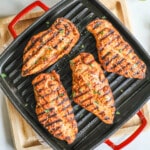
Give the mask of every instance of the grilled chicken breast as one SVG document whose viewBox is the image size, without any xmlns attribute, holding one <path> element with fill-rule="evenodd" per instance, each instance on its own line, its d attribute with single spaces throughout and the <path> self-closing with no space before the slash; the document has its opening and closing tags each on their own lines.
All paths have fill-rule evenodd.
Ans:
<svg viewBox="0 0 150 150">
<path fill-rule="evenodd" d="M 111 23 L 103 19 L 96 19 L 87 25 L 87 30 L 93 34 L 96 40 L 96 44 L 98 51 L 99 60 L 103 67 L 106 71 L 116 73 L 123 76 L 127 78 L 135 78 L 142 79 L 145 77 L 146 67 L 146 66 L 142 60 L 135 54 L 133 49 L 123 38 L 117 30 L 113 27 Z"/>
<path fill-rule="evenodd" d="M 34 89 L 35 96 L 36 102 L 36 113 L 38 117 L 39 122 L 55 137 L 61 140 L 67 141 L 69 145 L 70 144 L 74 141 L 78 132 L 77 124 L 74 115 L 72 106 L 65 90 L 61 82 L 58 74 L 54 71 L 50 72 L 52 73 L 45 73 L 41 74 L 34 78 L 32 82 Z"/>
<path fill-rule="evenodd" d="M 72 89 L 73 93 L 73 98 L 75 102 L 87 110 L 93 113 L 105 123 L 108 124 L 112 124 L 113 122 L 115 110 L 113 95 L 107 79 L 106 79 L 102 69 L 101 68 L 99 64 L 95 61 L 93 56 L 91 54 L 87 53 L 80 53 L 77 57 L 72 60 L 71 60 L 70 64 L 73 74 L 72 72 L 73 80 L 73 85 Z"/>
<path fill-rule="evenodd" d="M 64 18 L 58 18 L 48 30 L 41 32 L 31 38 L 27 44 L 27 45 L 24 50 L 23 57 L 23 63 L 22 72 L 22 76 L 25 76 L 37 73 L 38 72 L 40 72 L 47 68 L 51 65 L 55 63 L 55 62 L 66 54 L 68 54 L 78 41 L 79 37 L 80 36 L 78 31 L 74 24 L 69 20 Z"/>
</svg>

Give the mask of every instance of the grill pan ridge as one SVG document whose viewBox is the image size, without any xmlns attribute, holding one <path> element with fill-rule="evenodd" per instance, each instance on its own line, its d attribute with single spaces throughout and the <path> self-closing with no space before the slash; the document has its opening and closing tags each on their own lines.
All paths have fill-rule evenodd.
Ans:
<svg viewBox="0 0 150 150">
<path fill-rule="evenodd" d="M 74 0 L 70 1 L 66 0 L 62 0 L 42 16 L 19 36 L 11 44 L 0 56 L 0 73 L 4 73 L 7 75 L 6 78 L 0 78 L 1 83 L 1 87 L 12 103 L 27 121 L 36 131 L 53 149 L 58 149 L 85 150 L 92 149 L 103 142 L 107 138 L 112 134 L 142 107 L 150 97 L 150 91 L 149 93 L 150 85 L 150 57 L 135 39 L 109 11 L 108 9 L 104 7 L 101 3 L 96 0 Z M 37 119 L 35 112 L 35 102 L 33 90 L 31 82 L 36 75 L 29 76 L 25 78 L 21 77 L 21 72 L 22 64 L 22 60 L 23 50 L 28 41 L 31 37 L 33 35 L 48 28 L 45 21 L 49 21 L 50 25 L 59 17 L 64 17 L 69 19 L 76 25 L 80 32 L 81 36 L 79 41 L 69 54 L 65 56 L 53 65 L 44 71 L 42 72 L 49 72 L 54 69 L 60 74 L 61 80 L 69 95 L 74 111 L 76 120 L 78 124 L 79 132 L 76 138 L 75 142 L 70 145 L 66 143 L 55 138 L 46 131 L 40 124 Z M 147 65 L 147 69 L 146 78 L 142 80 L 130 79 L 125 78 L 112 73 L 105 72 L 105 74 L 108 79 L 114 95 L 117 110 L 121 114 L 115 116 L 114 124 L 110 125 L 107 125 L 103 123 L 95 116 L 79 106 L 73 102 L 72 97 L 71 99 L 72 74 L 71 70 L 69 66 L 69 61 L 83 51 L 92 53 L 97 61 L 98 61 L 95 39 L 85 28 L 88 23 L 94 19 L 101 16 L 106 16 L 109 21 L 113 24 L 126 40 L 135 50 L 135 51 L 139 56 Z"/>
</svg>

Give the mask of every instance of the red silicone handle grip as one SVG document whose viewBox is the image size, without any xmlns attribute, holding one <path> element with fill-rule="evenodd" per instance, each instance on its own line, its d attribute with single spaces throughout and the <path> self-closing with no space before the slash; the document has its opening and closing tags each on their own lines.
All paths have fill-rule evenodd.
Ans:
<svg viewBox="0 0 150 150">
<path fill-rule="evenodd" d="M 131 135 L 126 140 L 121 143 L 117 145 L 116 145 L 110 140 L 109 139 L 105 140 L 105 143 L 109 146 L 114 150 L 119 150 L 124 147 L 126 146 L 134 140 L 142 131 L 145 127 L 147 123 L 147 121 L 145 117 L 141 111 L 140 110 L 137 114 L 141 120 L 141 124 L 139 128 Z"/>
<path fill-rule="evenodd" d="M 48 11 L 49 9 L 49 7 L 45 5 L 45 4 L 38 0 L 34 2 L 25 8 L 19 13 L 18 12 L 18 16 L 17 14 L 16 17 L 9 23 L 8 28 L 13 37 L 16 38 L 17 36 L 17 34 L 14 28 L 15 24 L 27 13 L 31 10 L 38 6 L 42 8 L 43 10 Z"/>
</svg>

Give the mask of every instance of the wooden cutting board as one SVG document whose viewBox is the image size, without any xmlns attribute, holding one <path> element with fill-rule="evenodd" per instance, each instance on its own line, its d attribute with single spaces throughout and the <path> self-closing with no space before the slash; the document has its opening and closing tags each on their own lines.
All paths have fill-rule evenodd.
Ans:
<svg viewBox="0 0 150 150">
<path fill-rule="evenodd" d="M 34 131 L 31 126 L 27 123 L 13 106 L 9 101 L 10 100 L 7 100 L 7 104 L 10 121 L 10 123 L 12 130 L 12 134 L 16 150 L 51 150 L 51 148 L 46 145 L 45 144 L 38 136 Z M 101 2 L 113 12 L 130 31 L 132 29 L 131 28 L 127 10 L 125 0 L 101 0 Z M 9 23 L 12 19 L 15 16 L 11 16 L 6 18 L 0 19 L 0 52 L 6 48 L 10 43 L 13 39 L 8 30 L 7 27 Z M 33 13 L 27 14 L 27 15 L 23 17 L 15 27 L 16 30 L 18 34 L 19 34 L 33 22 L 40 16 L 45 12 L 35 12 Z M 117 136 L 117 135 L 121 136 L 125 133 L 130 133 L 136 129 L 140 124 L 140 120 L 139 119 L 136 115 L 132 118 L 124 125 L 113 136 Z M 148 110 L 148 106 L 146 104 L 142 109 L 143 112 L 147 118 L 148 122 L 150 119 L 150 114 Z"/>
</svg>

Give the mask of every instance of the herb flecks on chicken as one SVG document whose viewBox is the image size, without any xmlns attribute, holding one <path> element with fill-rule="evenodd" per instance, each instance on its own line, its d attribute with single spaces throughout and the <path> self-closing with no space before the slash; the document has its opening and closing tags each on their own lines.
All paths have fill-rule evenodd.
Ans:
<svg viewBox="0 0 150 150">
<path fill-rule="evenodd" d="M 123 76 L 127 78 L 136 78 L 141 79 L 145 78 L 146 66 L 142 60 L 136 55 L 133 49 L 123 38 L 120 34 L 113 26 L 109 21 L 102 19 L 95 19 L 95 20 L 88 24 L 86 28 L 87 28 L 87 30 L 93 34 L 96 40 L 96 48 L 97 46 L 99 60 L 102 66 L 106 71 L 115 73 Z"/>
<path fill-rule="evenodd" d="M 75 139 L 78 132 L 77 122 L 76 122 L 70 100 L 69 99 L 67 93 L 64 88 L 60 80 L 60 78 L 58 74 L 54 71 L 50 72 L 52 73 L 43 73 L 34 78 L 32 82 L 34 88 L 34 92 L 36 101 L 36 110 L 35 110 L 39 121 L 43 126 L 45 128 L 55 137 L 61 140 L 65 140 L 69 144 L 73 143 Z"/>
<path fill-rule="evenodd" d="M 74 102 L 78 104 L 84 108 L 85 109 L 93 113 L 94 114 L 104 122 L 108 124 L 112 124 L 114 119 L 115 110 L 114 101 L 113 95 L 107 79 L 104 74 L 102 69 L 101 68 L 100 64 L 97 63 L 92 55 L 88 53 L 80 53 L 79 55 L 72 60 L 71 60 L 70 64 L 72 71 L 73 83 L 72 84 L 73 98 Z"/>
<path fill-rule="evenodd" d="M 58 18 L 52 25 L 50 28 L 35 35 L 31 38 L 27 44 L 27 45 L 24 50 L 23 57 L 23 63 L 22 72 L 22 76 L 25 76 L 33 74 L 40 72 L 44 70 L 53 64 L 58 60 L 64 56 L 64 55 L 69 53 L 75 45 L 77 42 L 80 36 L 80 35 L 77 29 L 73 23 L 69 20 L 65 18 Z"/>
</svg>

